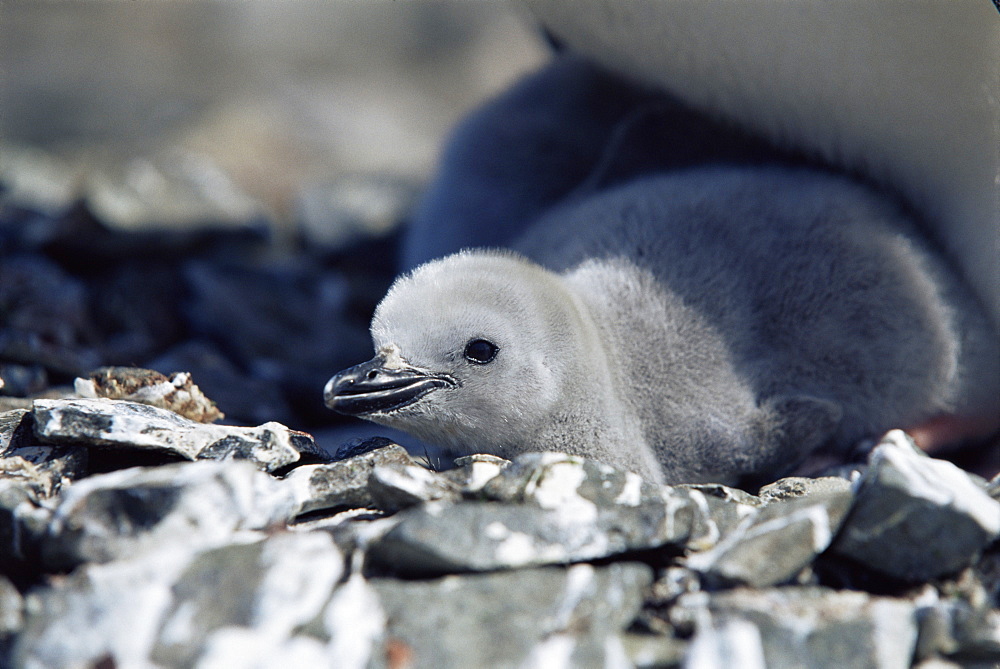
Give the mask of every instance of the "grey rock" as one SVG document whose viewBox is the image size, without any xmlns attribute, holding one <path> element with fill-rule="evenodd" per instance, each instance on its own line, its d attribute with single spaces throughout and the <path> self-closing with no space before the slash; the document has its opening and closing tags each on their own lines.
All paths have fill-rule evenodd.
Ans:
<svg viewBox="0 0 1000 669">
<path fill-rule="evenodd" d="M 24 629 L 13 644 L 12 665 L 26 669 L 48 669 L 52 667 L 97 667 L 103 662 L 120 667 L 150 667 L 149 654 L 157 635 L 159 623 L 170 601 L 170 588 L 196 552 L 179 541 L 163 544 L 159 550 L 104 564 L 84 564 L 64 578 L 53 580 L 49 587 L 37 589 L 26 597 Z"/>
<path fill-rule="evenodd" d="M 645 499 L 658 498 L 661 487 L 643 481 L 638 475 L 620 471 L 594 460 L 558 453 L 528 453 L 519 456 L 497 476 L 483 485 L 482 492 L 489 499 L 502 502 L 531 503 L 543 508 L 573 500 L 584 500 L 593 504 L 608 505 L 638 505 Z"/>
<path fill-rule="evenodd" d="M 928 584 L 912 599 L 917 608 L 917 617 L 919 624 L 919 634 L 916 655 L 917 659 L 928 659 L 938 656 L 960 657 L 966 662 L 1000 662 L 1000 609 L 996 608 L 982 584 L 972 570 L 966 570 L 955 580 L 934 585 Z"/>
<path fill-rule="evenodd" d="M 258 630 L 240 626 L 219 629 L 206 640 L 204 650 L 198 658 L 196 664 L 172 664 L 167 666 L 194 667 L 201 669 L 226 669 L 233 667 L 264 669 L 271 667 L 309 667 L 340 666 L 327 650 L 326 645 L 312 637 L 297 634 L 287 638 L 276 638 L 262 634 Z"/>
<path fill-rule="evenodd" d="M 426 502 L 435 501 L 458 501 L 461 495 L 459 486 L 447 478 L 420 465 L 413 464 L 402 466 L 375 466 L 368 481 L 368 490 L 376 507 L 383 511 L 394 512 Z"/>
<path fill-rule="evenodd" d="M 33 419 L 30 411 L 18 410 L 0 414 L 0 477 L 18 481 L 31 489 L 32 493 L 39 499 L 47 498 L 57 493 L 64 483 L 81 478 L 88 473 L 88 454 L 85 448 L 52 446 L 38 444 L 32 431 Z"/>
<path fill-rule="evenodd" d="M 993 499 L 1000 500 L 1000 474 L 996 474 L 987 484 L 986 489 L 987 492 Z"/>
<path fill-rule="evenodd" d="M 13 454 L 0 457 L 0 477 L 18 481 L 30 489 L 40 499 L 50 498 L 57 493 L 63 485 L 73 479 L 79 478 L 86 472 L 87 454 L 82 448 L 38 447 L 24 447 L 13 449 Z"/>
<path fill-rule="evenodd" d="M 401 512 L 398 525 L 373 545 L 371 556 L 378 564 L 410 574 L 435 574 L 517 568 L 584 561 L 670 545 L 677 549 L 713 546 L 739 514 L 731 508 L 745 505 L 728 503 L 695 489 L 664 487 L 648 484 L 634 474 L 621 472 L 600 463 L 562 454 L 524 454 L 480 489 L 483 496 L 496 501 L 468 501 L 457 504 L 432 503 Z M 721 527 L 711 512 L 715 505 L 730 507 Z"/>
<path fill-rule="evenodd" d="M 695 551 L 703 551 L 711 549 L 721 540 L 743 524 L 748 517 L 756 515 L 757 509 L 763 504 L 760 499 L 744 491 L 719 484 L 675 485 L 676 490 L 687 493 L 695 504 L 699 512 L 696 516 L 698 530 L 686 544 L 689 549 Z"/>
<path fill-rule="evenodd" d="M 350 510 L 325 518 L 321 521 L 310 521 L 293 525 L 292 529 L 298 530 L 301 526 L 308 530 L 310 526 L 316 530 L 328 531 L 341 551 L 352 556 L 357 562 L 358 571 L 365 565 L 369 548 L 387 534 L 399 521 L 396 515 L 387 515 L 382 512 L 363 509 Z"/>
<path fill-rule="evenodd" d="M 334 660 L 335 666 L 345 669 L 361 669 L 371 666 L 378 666 L 379 655 L 387 655 L 385 650 L 387 617 L 378 593 L 371 584 L 355 572 L 334 593 L 322 616 L 322 628 L 329 639 L 327 643 L 328 657 Z M 389 669 L 393 669 L 393 665 L 387 662 Z"/>
<path fill-rule="evenodd" d="M 52 514 L 51 509 L 44 505 L 29 486 L 15 480 L 0 478 L 0 571 L 9 574 L 13 571 L 37 570 L 37 554 Z"/>
<path fill-rule="evenodd" d="M 24 624 L 24 601 L 19 591 L 7 577 L 0 575 L 0 666 L 12 666 L 10 659 L 11 647 L 16 635 L 21 632 Z"/>
<path fill-rule="evenodd" d="M 298 462 L 305 456 L 315 459 L 328 459 L 309 435 L 289 429 L 279 423 L 272 422 L 251 428 L 196 423 L 168 410 L 134 402 L 99 399 L 36 400 L 34 404 L 35 434 L 42 442 L 58 444 L 81 444 L 95 447 L 134 450 L 146 449 L 188 459 L 235 460 L 249 460 L 264 471 L 273 472 Z"/>
<path fill-rule="evenodd" d="M 338 664 L 338 658 L 360 653 L 365 638 L 373 647 L 383 627 L 375 595 L 364 583 L 337 584 L 343 572 L 343 557 L 325 532 L 243 536 L 237 542 L 202 551 L 179 541 L 165 541 L 155 550 L 104 564 L 88 564 L 28 597 L 26 622 L 13 650 L 13 667 L 37 668 L 110 665 L 124 667 L 170 666 L 177 667 L 310 665 L 364 668 L 368 662 Z"/>
<path fill-rule="evenodd" d="M 124 399 L 170 410 L 186 418 L 201 423 L 211 423 L 225 416 L 202 392 L 193 382 L 190 373 L 178 372 L 168 377 L 153 370 L 123 367 L 104 367 L 93 372 L 86 378 L 77 378 L 74 383 L 75 392 L 84 398 Z"/>
<path fill-rule="evenodd" d="M 466 495 L 473 495 L 477 493 L 490 481 L 510 465 L 510 460 L 487 454 L 475 454 L 454 459 L 455 467 L 442 473 L 448 478 L 457 483 Z"/>
<path fill-rule="evenodd" d="M 1000 541 L 985 551 L 976 564 L 974 568 L 981 582 L 986 593 L 987 600 L 991 602 L 994 607 L 1000 608 Z"/>
<path fill-rule="evenodd" d="M 921 581 L 955 572 L 971 563 L 981 550 L 1000 536 L 1000 502 L 993 499 L 963 471 L 949 462 L 930 458 L 916 450 L 907 436 L 900 431 L 889 432 L 872 454 L 869 470 L 861 480 L 854 507 L 832 547 L 836 553 L 853 559 L 877 571 L 910 581 Z"/>
<path fill-rule="evenodd" d="M 664 486 L 648 483 L 633 473 L 620 471 L 600 462 L 558 453 L 529 453 L 515 458 L 512 465 L 482 486 L 482 496 L 502 502 L 523 502 L 545 509 L 574 507 L 581 510 L 592 504 L 626 517 L 652 513 L 645 523 L 658 516 L 667 522 L 664 527 L 650 531 L 665 532 L 670 538 L 685 534 L 675 523 L 678 517 L 690 519 L 690 529 L 686 532 L 685 547 L 701 550 L 714 546 L 721 536 L 741 521 L 760 502 L 753 495 L 722 485 L 692 485 Z"/>
<path fill-rule="evenodd" d="M 764 669 L 768 666 L 764 654 L 762 632 L 753 624 L 747 621 L 738 619 L 725 619 L 704 624 L 689 646 L 682 666 L 686 669 L 707 669 L 717 667 L 745 667 L 755 669 Z M 807 663 L 790 666 L 806 668 L 812 666 Z"/>
<path fill-rule="evenodd" d="M 0 413 L 0 455 L 6 455 L 10 449 L 23 445 L 25 435 L 31 432 L 30 419 L 26 422 L 26 417 L 31 413 L 25 409 L 15 409 Z"/>
<path fill-rule="evenodd" d="M 660 606 L 671 605 L 683 595 L 701 591 L 701 583 L 696 573 L 692 570 L 682 566 L 673 565 L 664 569 L 653 584 L 649 597 L 650 602 Z"/>
<path fill-rule="evenodd" d="M 360 437 L 350 439 L 338 445 L 334 457 L 335 460 L 343 460 L 351 458 L 395 444 L 390 438 L 376 436 L 374 437 Z"/>
<path fill-rule="evenodd" d="M 391 517 L 391 515 L 372 508 L 355 508 L 297 518 L 288 528 L 293 531 L 327 531 L 334 535 L 336 541 L 338 537 L 338 532 L 342 530 L 344 525 L 357 524 L 371 525 L 371 521 L 379 520 Z M 352 553 L 360 547 L 349 539 L 347 543 L 337 542 L 344 552 Z"/>
<path fill-rule="evenodd" d="M 912 669 L 994 669 L 994 665 L 961 664 L 939 658 L 931 658 L 920 662 L 912 664 Z"/>
<path fill-rule="evenodd" d="M 850 482 L 839 478 L 817 479 L 787 479 L 774 484 L 761 495 L 766 504 L 750 513 L 713 548 L 689 555 L 685 562 L 686 566 L 702 574 L 711 586 L 739 584 L 763 587 L 786 582 L 795 577 L 829 546 L 845 518 L 853 499 Z"/>
<path fill-rule="evenodd" d="M 20 630 L 24 621 L 24 600 L 20 593 L 11 581 L 4 576 L 0 576 L 0 638 L 8 636 Z"/>
<path fill-rule="evenodd" d="M 977 621 L 975 625 L 968 625 L 968 631 L 959 638 L 961 642 L 960 652 L 965 657 L 974 658 L 985 663 L 1000 663 L 1000 610 L 996 609 L 983 612 L 982 619 Z"/>
<path fill-rule="evenodd" d="M 907 669 L 910 665 L 917 638 L 917 629 L 914 604 L 905 600 L 871 596 L 865 593 L 848 591 L 839 592 L 820 588 L 787 587 L 760 591 L 741 589 L 712 593 L 698 593 L 682 597 L 679 606 L 695 610 L 698 625 L 684 666 L 691 668 L 731 666 L 748 667 L 819 668 L 866 667 L 877 669 Z"/>
<path fill-rule="evenodd" d="M 402 667 L 400 663 L 385 662 L 385 618 L 376 593 L 364 579 L 355 574 L 335 589 L 326 606 L 315 619 L 288 635 L 282 624 L 270 627 L 265 619 L 255 626 L 239 625 L 226 625 L 213 630 L 204 641 L 204 649 L 197 661 L 198 668 L 258 667 L 262 669 L 280 666 L 303 667 L 336 667 L 340 669 L 364 669 L 370 667 Z M 304 596 L 306 610 L 312 613 L 314 600 Z M 183 663 L 168 666 L 187 666 Z"/>
<path fill-rule="evenodd" d="M 935 657 L 954 655 L 962 650 L 964 643 L 969 641 L 968 632 L 975 631 L 975 627 L 971 630 L 967 624 L 971 616 L 975 615 L 975 622 L 980 626 L 987 622 L 984 618 L 989 613 L 983 611 L 973 612 L 965 605 L 939 601 L 927 606 L 926 602 L 918 608 L 919 635 L 915 656 L 919 659 L 929 659 Z"/>
<path fill-rule="evenodd" d="M 619 634 L 638 613 L 644 589 L 652 580 L 649 568 L 641 564 L 623 563 L 599 568 L 587 565 L 457 577 L 451 576 L 426 582 L 403 582 L 387 579 L 374 579 L 370 582 L 378 593 L 387 617 L 389 666 L 440 667 L 524 667 L 629 666 Z M 391 663 L 394 656 L 408 661 Z"/>
<path fill-rule="evenodd" d="M 372 546 L 370 557 L 385 568 L 404 574 L 420 576 L 473 571 L 488 571 L 584 561 L 670 544 L 682 545 L 691 532 L 694 517 L 689 506 L 673 509 L 666 505 L 621 514 L 604 511 L 593 505 L 573 508 L 544 509 L 524 504 L 514 505 L 469 501 L 458 504 L 432 503 L 400 512 L 398 524 Z M 652 520 L 650 527 L 642 523 L 642 515 Z"/>
<path fill-rule="evenodd" d="M 848 489 L 847 481 L 841 477 L 802 477 L 794 476 L 780 479 L 770 484 L 761 487 L 758 496 L 759 503 L 763 505 L 790 500 L 795 500 L 815 494 L 834 493 Z"/>
<path fill-rule="evenodd" d="M 731 503 L 752 506 L 759 506 L 764 503 L 762 499 L 743 490 L 719 484 L 682 484 L 674 487 L 689 490 L 696 490 L 708 497 L 715 498 L 727 503 Z M 781 481 L 787 481 L 792 479 L 784 479 Z"/>
<path fill-rule="evenodd" d="M 344 460 L 322 465 L 305 465 L 297 467 L 284 477 L 283 482 L 291 491 L 297 501 L 297 515 L 319 510 L 334 510 L 375 507 L 376 503 L 369 490 L 369 480 L 375 467 L 391 466 L 405 467 L 414 466 L 413 460 L 402 446 L 390 443 L 384 447 Z"/>
<path fill-rule="evenodd" d="M 673 565 L 661 570 L 647 594 L 644 608 L 636 622 L 635 630 L 658 635 L 689 637 L 693 634 L 695 621 L 685 611 L 674 606 L 681 596 L 701 591 L 701 580 L 695 572 L 684 567 Z"/>
<path fill-rule="evenodd" d="M 26 398 L 17 398 L 0 396 L 0 412 L 18 411 L 21 410 L 30 411 L 33 400 Z"/>
<path fill-rule="evenodd" d="M 229 545 L 202 553 L 195 557 L 171 587 L 171 601 L 162 619 L 150 659 L 159 665 L 176 667 L 193 666 L 200 655 L 208 650 L 216 663 L 225 658 L 226 642 L 212 638 L 219 634 L 232 638 L 233 634 L 245 639 L 258 637 L 258 641 L 228 654 L 228 666 L 248 666 L 244 660 L 247 650 L 258 652 L 268 646 L 279 648 L 290 640 L 297 630 L 322 614 L 344 570 L 343 558 L 328 533 L 281 533 L 253 543 Z"/>
<path fill-rule="evenodd" d="M 294 513 L 295 503 L 290 491 L 273 478 L 256 470 L 248 463 L 197 462 L 168 465 L 155 468 L 133 468 L 90 477 L 65 489 L 53 516 L 43 554 L 49 566 L 64 568 L 86 562 L 107 562 L 158 549 L 166 544 L 176 543 L 191 550 L 225 544 L 241 533 L 257 531 L 288 522 Z"/>
<path fill-rule="evenodd" d="M 434 503 L 406 510 L 397 515 L 398 524 L 372 546 L 369 558 L 382 567 L 406 575 L 423 576 L 474 571 L 487 571 L 566 563 L 606 556 L 626 549 L 627 541 L 618 537 L 612 538 L 596 526 L 598 507 L 591 506 L 585 517 L 524 505 L 507 505 L 472 501 L 459 504 Z M 629 527 L 634 533 L 639 528 Z"/>
</svg>

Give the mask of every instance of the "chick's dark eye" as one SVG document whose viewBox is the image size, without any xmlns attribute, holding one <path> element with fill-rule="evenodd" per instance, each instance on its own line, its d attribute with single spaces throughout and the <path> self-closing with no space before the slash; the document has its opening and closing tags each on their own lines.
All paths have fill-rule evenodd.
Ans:
<svg viewBox="0 0 1000 669">
<path fill-rule="evenodd" d="M 485 364 L 491 362 L 497 355 L 499 348 L 493 343 L 483 339 L 475 339 L 468 342 L 464 351 L 464 357 L 469 361 L 478 364 Z"/>
</svg>

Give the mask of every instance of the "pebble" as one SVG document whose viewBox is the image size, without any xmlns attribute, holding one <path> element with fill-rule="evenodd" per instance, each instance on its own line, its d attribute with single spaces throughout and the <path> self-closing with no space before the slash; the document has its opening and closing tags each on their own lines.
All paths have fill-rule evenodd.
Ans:
<svg viewBox="0 0 1000 669">
<path fill-rule="evenodd" d="M 949 462 L 930 458 L 918 450 L 903 432 L 894 431 L 887 434 L 871 455 L 869 471 L 859 481 L 857 500 L 844 527 L 832 547 L 835 552 L 896 578 L 917 582 L 954 573 L 970 564 L 983 549 L 1000 537 L 1000 501 L 995 500 L 965 472 Z"/>
</svg>

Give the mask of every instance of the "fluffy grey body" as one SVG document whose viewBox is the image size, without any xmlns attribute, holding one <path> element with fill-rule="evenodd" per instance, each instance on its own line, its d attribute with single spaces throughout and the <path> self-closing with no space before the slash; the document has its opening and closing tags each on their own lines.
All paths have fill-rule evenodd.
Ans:
<svg viewBox="0 0 1000 669">
<path fill-rule="evenodd" d="M 894 204 L 845 178 L 804 170 L 717 167 L 687 170 L 644 179 L 556 208 L 538 220 L 514 246 L 518 252 L 468 251 L 433 261 L 398 279 L 377 309 L 371 327 L 377 358 L 332 378 L 325 395 L 330 406 L 402 430 L 456 452 L 488 452 L 510 457 L 524 451 L 557 450 L 592 457 L 662 482 L 735 481 L 783 473 L 818 451 L 841 455 L 861 439 L 942 416 L 1000 416 L 1000 353 L 980 308 L 943 261 L 929 251 Z"/>
</svg>

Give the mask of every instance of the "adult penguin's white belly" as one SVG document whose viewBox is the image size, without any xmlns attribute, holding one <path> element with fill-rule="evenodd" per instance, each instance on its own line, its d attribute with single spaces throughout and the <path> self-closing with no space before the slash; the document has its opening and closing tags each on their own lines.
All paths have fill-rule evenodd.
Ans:
<svg viewBox="0 0 1000 669">
<path fill-rule="evenodd" d="M 559 42 L 618 71 L 667 90 L 703 110 L 734 121 L 785 146 L 809 151 L 833 164 L 864 175 L 902 195 L 925 220 L 987 308 L 1000 337 L 1000 14 L 990 0 L 838 0 L 742 0 L 534 0 L 524 4 Z"/>
</svg>

